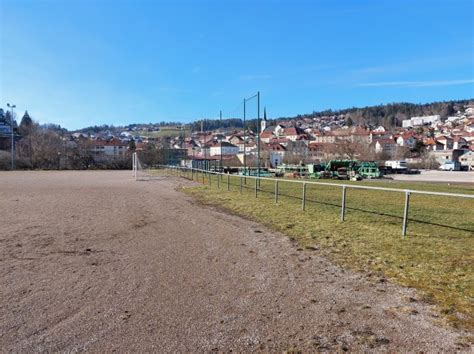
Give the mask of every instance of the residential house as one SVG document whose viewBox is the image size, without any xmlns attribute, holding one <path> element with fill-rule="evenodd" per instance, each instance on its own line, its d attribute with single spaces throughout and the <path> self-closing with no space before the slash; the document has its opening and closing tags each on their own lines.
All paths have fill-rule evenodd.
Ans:
<svg viewBox="0 0 474 354">
<path fill-rule="evenodd" d="M 270 163 L 272 167 L 275 167 L 283 163 L 286 151 L 286 148 L 282 145 L 278 143 L 272 143 L 265 145 L 264 150 L 268 151 Z"/>
<path fill-rule="evenodd" d="M 416 144 L 417 140 L 416 135 L 416 133 L 412 131 L 408 131 L 401 134 L 401 135 L 397 137 L 396 141 L 399 146 L 407 147 L 409 148 L 413 148 Z"/>
<path fill-rule="evenodd" d="M 289 128 L 284 128 L 282 132 L 278 135 L 281 136 L 283 136 L 292 141 L 296 141 L 297 140 L 299 135 L 302 133 L 299 128 L 293 127 L 287 127 Z"/>
<path fill-rule="evenodd" d="M 376 140 L 374 145 L 376 154 L 377 153 L 381 153 L 385 154 L 389 156 L 393 156 L 395 153 L 398 145 L 395 141 L 394 139 L 386 138 L 382 138 Z"/>
<path fill-rule="evenodd" d="M 449 150 L 453 149 L 454 143 L 453 138 L 446 136 L 440 136 L 436 138 L 435 137 L 436 144 L 433 150 L 436 151 L 445 150 Z"/>
<path fill-rule="evenodd" d="M 243 138 L 241 136 L 237 135 L 233 135 L 228 139 L 230 143 L 236 146 L 243 143 Z"/>
<path fill-rule="evenodd" d="M 121 141 L 121 140 L 113 138 L 114 139 L 106 140 L 98 139 L 93 141 L 89 148 L 92 153 L 97 156 L 104 156 L 115 157 L 122 156 L 126 154 L 128 150 L 128 144 Z"/>
<path fill-rule="evenodd" d="M 224 141 L 219 141 L 221 142 L 214 142 L 214 143 L 210 145 L 210 156 L 232 155 L 237 155 L 239 152 L 239 147 L 236 146 L 228 142 Z"/>
<path fill-rule="evenodd" d="M 369 135 L 369 137 L 368 142 L 371 143 L 375 142 L 376 140 L 385 139 L 393 139 L 393 134 L 390 132 L 383 130 L 372 130 Z"/>
<path fill-rule="evenodd" d="M 442 164 L 447 161 L 459 161 L 459 157 L 464 154 L 467 150 L 459 149 L 452 149 L 448 150 L 438 150 L 430 151 L 430 156 L 434 157 L 436 161 L 440 164 Z"/>
<path fill-rule="evenodd" d="M 470 171 L 474 171 L 474 151 L 468 151 L 463 154 L 464 155 L 459 156 L 459 161 L 461 165 L 462 166 L 466 168 Z"/>
<path fill-rule="evenodd" d="M 440 115 L 434 115 L 430 116 L 413 117 L 409 119 L 405 120 L 402 121 L 402 127 L 404 128 L 408 128 L 427 125 L 432 126 L 434 126 L 439 123 L 441 119 Z"/>
<path fill-rule="evenodd" d="M 314 137 L 314 141 L 317 143 L 335 143 L 336 141 L 336 137 L 332 132 L 328 132 L 326 133 L 316 133 Z"/>
<path fill-rule="evenodd" d="M 459 136 L 455 136 L 453 139 L 453 149 L 467 149 L 469 144 L 468 143 L 463 137 Z"/>
<path fill-rule="evenodd" d="M 274 132 L 274 128 L 276 127 L 268 127 L 260 133 L 260 137 L 261 141 L 265 143 L 269 143 L 271 139 L 275 137 Z"/>
</svg>

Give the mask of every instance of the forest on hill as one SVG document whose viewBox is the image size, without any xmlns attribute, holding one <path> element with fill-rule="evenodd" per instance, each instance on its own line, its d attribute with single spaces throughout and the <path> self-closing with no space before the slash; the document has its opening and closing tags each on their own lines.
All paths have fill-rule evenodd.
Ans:
<svg viewBox="0 0 474 354">
<path fill-rule="evenodd" d="M 327 110 L 300 115 L 293 117 L 281 117 L 276 120 L 313 118 L 327 116 L 344 115 L 346 119 L 350 118 L 353 122 L 361 124 L 380 125 L 387 127 L 401 126 L 403 120 L 416 116 L 440 115 L 443 120 L 459 111 L 464 111 L 464 106 L 470 103 L 474 103 L 474 99 L 446 101 L 419 104 L 409 103 L 405 102 L 385 104 L 363 107 L 359 108 L 355 107 L 338 110 Z"/>
<path fill-rule="evenodd" d="M 338 110 L 313 111 L 312 113 L 302 114 L 295 116 L 273 118 L 272 121 L 277 122 L 292 120 L 312 119 L 320 117 L 327 117 L 343 115 L 346 120 L 350 120 L 352 124 L 372 125 L 382 125 L 387 128 L 401 126 L 403 120 L 416 116 L 435 115 L 439 115 L 444 119 L 460 111 L 464 111 L 464 106 L 470 103 L 474 103 L 474 99 L 467 99 L 465 100 L 459 100 L 436 102 L 421 104 L 407 103 L 407 102 L 384 104 L 374 106 L 360 107 L 355 107 Z M 222 128 L 239 128 L 243 127 L 243 122 L 240 118 L 222 119 L 208 119 L 196 121 L 191 124 L 192 131 L 199 131 L 201 128 L 201 121 L 203 130 L 207 131 Z M 256 129 L 257 123 L 255 119 L 247 120 L 246 124 L 249 129 Z"/>
<path fill-rule="evenodd" d="M 385 104 L 363 107 L 354 107 L 345 109 L 335 110 L 330 109 L 321 111 L 314 111 L 310 113 L 286 117 L 281 117 L 269 119 L 276 123 L 282 121 L 307 119 L 311 119 L 321 117 L 344 115 L 346 120 L 350 120 L 352 124 L 372 125 L 382 125 L 387 128 L 401 126 L 403 120 L 416 116 L 435 115 L 440 115 L 442 119 L 464 110 L 464 106 L 468 104 L 474 104 L 474 98 L 472 99 L 445 101 L 419 104 L 405 102 Z M 204 119 L 185 124 L 189 128 L 193 131 L 200 131 L 201 127 L 205 131 L 220 129 L 239 128 L 243 128 L 243 120 L 240 118 L 228 118 L 226 119 Z M 168 122 L 162 121 L 158 123 L 141 124 L 131 124 L 124 126 L 105 125 L 86 127 L 76 131 L 79 132 L 92 134 L 105 131 L 117 132 L 123 130 L 130 130 L 136 127 L 143 129 L 151 126 L 160 127 L 173 126 L 178 127 L 184 124 L 180 122 Z M 247 119 L 246 126 L 250 129 L 255 130 L 257 125 L 256 119 Z"/>
</svg>

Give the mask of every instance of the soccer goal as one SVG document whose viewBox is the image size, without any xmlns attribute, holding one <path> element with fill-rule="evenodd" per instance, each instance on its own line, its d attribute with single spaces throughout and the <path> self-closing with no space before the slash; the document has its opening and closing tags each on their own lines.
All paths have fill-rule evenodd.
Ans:
<svg viewBox="0 0 474 354">
<path fill-rule="evenodd" d="M 137 181 L 143 181 L 156 179 L 160 179 L 166 176 L 166 169 L 161 168 L 158 166 L 150 166 L 140 161 L 138 153 L 134 152 L 132 156 L 132 164 L 133 178 Z"/>
</svg>

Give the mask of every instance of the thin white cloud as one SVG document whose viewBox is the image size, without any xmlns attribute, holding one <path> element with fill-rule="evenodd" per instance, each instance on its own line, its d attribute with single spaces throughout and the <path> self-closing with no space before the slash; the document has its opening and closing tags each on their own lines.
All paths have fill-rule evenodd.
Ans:
<svg viewBox="0 0 474 354">
<path fill-rule="evenodd" d="M 398 73 L 422 69 L 425 70 L 431 68 L 436 68 L 448 66 L 452 66 L 454 63 L 459 64 L 470 63 L 469 59 L 464 56 L 452 56 L 448 57 L 433 57 L 402 61 L 398 62 L 387 63 L 383 65 L 360 68 L 352 70 L 353 73 L 363 75 L 375 75 L 391 73 Z"/>
<path fill-rule="evenodd" d="M 402 81 L 380 82 L 362 83 L 357 86 L 364 87 L 426 87 L 447 86 L 471 84 L 474 84 L 474 79 L 467 79 L 463 80 L 444 80 L 422 81 Z"/>
</svg>

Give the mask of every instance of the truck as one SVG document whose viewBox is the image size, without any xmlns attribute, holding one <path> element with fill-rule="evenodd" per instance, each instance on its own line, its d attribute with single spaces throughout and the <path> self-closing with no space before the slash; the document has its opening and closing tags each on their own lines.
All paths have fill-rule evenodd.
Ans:
<svg viewBox="0 0 474 354">
<path fill-rule="evenodd" d="M 402 160 L 387 160 L 389 161 L 385 161 L 385 167 L 389 169 L 390 169 L 396 173 L 397 171 L 401 172 L 405 172 L 407 169 L 407 165 L 406 161 Z"/>
<path fill-rule="evenodd" d="M 459 161 L 455 161 L 450 160 L 446 161 L 439 167 L 440 170 L 447 171 L 459 171 L 461 170 L 461 166 Z"/>
</svg>

